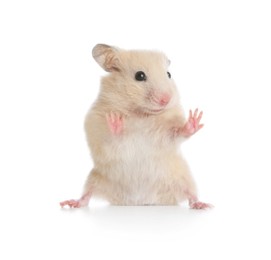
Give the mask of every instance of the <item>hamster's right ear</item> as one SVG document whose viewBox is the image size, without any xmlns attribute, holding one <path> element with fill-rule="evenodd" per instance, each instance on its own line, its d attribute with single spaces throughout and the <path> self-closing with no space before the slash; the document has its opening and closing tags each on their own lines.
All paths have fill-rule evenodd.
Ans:
<svg viewBox="0 0 271 260">
<path fill-rule="evenodd" d="M 120 69 L 120 64 L 119 53 L 119 49 L 116 48 L 108 45 L 102 44 L 98 44 L 93 48 L 92 53 L 92 55 L 95 60 L 105 71 L 110 72 L 115 71 L 119 71 Z"/>
</svg>

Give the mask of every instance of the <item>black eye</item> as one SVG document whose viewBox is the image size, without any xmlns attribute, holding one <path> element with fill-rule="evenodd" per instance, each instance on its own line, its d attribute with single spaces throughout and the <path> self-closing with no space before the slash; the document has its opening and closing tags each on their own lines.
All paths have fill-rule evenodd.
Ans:
<svg viewBox="0 0 271 260">
<path fill-rule="evenodd" d="M 167 72 L 169 78 L 171 78 L 171 76 L 170 72 Z"/>
<path fill-rule="evenodd" d="M 136 71 L 135 78 L 137 81 L 146 81 L 147 79 L 147 78 L 144 72 L 142 71 L 138 71 L 137 73 Z"/>
</svg>

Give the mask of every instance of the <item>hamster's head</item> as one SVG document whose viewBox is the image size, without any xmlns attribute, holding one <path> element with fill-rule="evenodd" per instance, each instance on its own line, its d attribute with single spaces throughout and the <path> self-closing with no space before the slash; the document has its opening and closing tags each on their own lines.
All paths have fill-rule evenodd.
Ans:
<svg viewBox="0 0 271 260">
<path fill-rule="evenodd" d="M 143 114 L 156 114 L 161 113 L 165 110 L 177 105 L 178 101 L 178 93 L 174 82 L 168 69 L 170 62 L 166 56 L 163 53 L 154 51 L 138 51 L 134 50 L 130 51 L 123 50 L 110 46 L 102 44 L 98 44 L 93 49 L 92 54 L 97 63 L 106 71 L 110 73 L 108 76 L 103 79 L 103 83 L 106 87 L 102 90 L 105 97 L 111 98 L 112 102 L 118 102 L 120 106 L 124 106 L 127 110 Z"/>
</svg>

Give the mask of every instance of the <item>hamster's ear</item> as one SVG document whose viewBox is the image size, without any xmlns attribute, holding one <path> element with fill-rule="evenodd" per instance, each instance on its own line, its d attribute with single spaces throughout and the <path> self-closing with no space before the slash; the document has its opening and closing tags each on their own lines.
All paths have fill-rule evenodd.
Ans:
<svg viewBox="0 0 271 260">
<path fill-rule="evenodd" d="M 98 44 L 93 48 L 92 53 L 92 55 L 95 60 L 105 71 L 110 72 L 115 71 L 119 71 L 120 69 L 120 62 L 118 52 L 119 54 L 119 49 L 116 48 L 108 45 L 102 44 Z"/>
</svg>

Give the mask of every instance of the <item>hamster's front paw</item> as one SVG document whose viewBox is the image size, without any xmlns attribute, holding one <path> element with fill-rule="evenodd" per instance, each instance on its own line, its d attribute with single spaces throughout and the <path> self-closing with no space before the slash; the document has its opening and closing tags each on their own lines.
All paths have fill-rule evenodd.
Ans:
<svg viewBox="0 0 271 260">
<path fill-rule="evenodd" d="M 123 116 L 117 113 L 109 112 L 111 113 L 106 114 L 106 119 L 110 130 L 112 134 L 117 135 L 119 135 L 123 133 L 123 125 L 124 127 L 123 120 Z"/>
<path fill-rule="evenodd" d="M 196 133 L 199 130 L 205 125 L 201 124 L 200 125 L 200 121 L 202 117 L 203 112 L 201 111 L 198 116 L 198 110 L 197 108 L 194 112 L 193 114 L 191 109 L 189 112 L 189 116 L 188 120 L 184 126 L 181 131 L 181 135 L 185 137 L 189 137 Z"/>
</svg>

